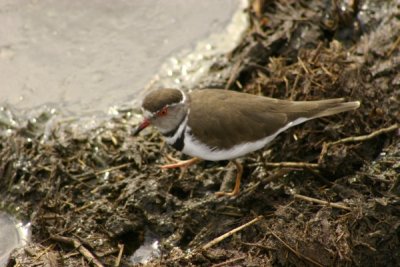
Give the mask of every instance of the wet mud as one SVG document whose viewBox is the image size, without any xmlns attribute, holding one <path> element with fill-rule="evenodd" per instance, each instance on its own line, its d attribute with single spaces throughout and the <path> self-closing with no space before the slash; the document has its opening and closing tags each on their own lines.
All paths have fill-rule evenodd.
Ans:
<svg viewBox="0 0 400 267">
<path fill-rule="evenodd" d="M 395 1 L 294 1 L 254 1 L 248 11 L 251 25 L 239 46 L 211 69 L 209 75 L 200 82 L 199 87 L 219 87 L 279 98 L 298 100 L 311 100 L 339 97 L 362 102 L 358 110 L 308 122 L 280 134 L 270 147 L 242 158 L 245 167 L 240 196 L 217 198 L 214 193 L 222 187 L 229 191 L 235 168 L 227 162 L 203 162 L 191 167 L 179 180 L 180 170 L 161 170 L 159 166 L 168 162 L 164 155 L 182 156 L 166 145 L 154 130 L 144 131 L 138 138 L 131 135 L 133 116 L 129 110 L 121 111 L 119 115 L 91 130 L 80 133 L 71 130 L 66 120 L 49 129 L 44 127 L 48 118 L 44 115 L 11 128 L 12 114 L 0 124 L 4 133 L 0 138 L 0 191 L 3 207 L 32 222 L 32 239 L 29 245 L 12 253 L 8 266 L 132 266 L 130 256 L 150 237 L 159 242 L 158 255 L 144 266 L 400 266 L 400 132 L 398 126 L 400 115 L 400 5 Z"/>
</svg>

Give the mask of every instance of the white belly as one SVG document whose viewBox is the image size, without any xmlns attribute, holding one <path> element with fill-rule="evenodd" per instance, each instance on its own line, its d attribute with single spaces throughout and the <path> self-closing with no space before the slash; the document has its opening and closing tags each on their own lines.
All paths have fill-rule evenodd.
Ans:
<svg viewBox="0 0 400 267">
<path fill-rule="evenodd" d="M 182 150 L 183 153 L 194 157 L 198 157 L 205 160 L 215 161 L 235 159 L 244 155 L 260 149 L 264 147 L 274 139 L 278 135 L 289 128 L 308 120 L 310 120 L 306 118 L 298 118 L 298 119 L 288 124 L 275 133 L 271 135 L 259 140 L 254 142 L 250 142 L 239 144 L 227 150 L 223 150 L 213 149 L 193 138 L 194 137 L 187 133 L 191 131 L 189 127 L 185 128 L 185 133 L 184 146 Z"/>
</svg>

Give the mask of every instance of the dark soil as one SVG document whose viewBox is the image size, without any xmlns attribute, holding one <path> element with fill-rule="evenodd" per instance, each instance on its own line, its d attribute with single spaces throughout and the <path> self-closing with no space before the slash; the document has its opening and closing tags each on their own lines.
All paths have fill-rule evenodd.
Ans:
<svg viewBox="0 0 400 267">
<path fill-rule="evenodd" d="M 282 133 L 269 148 L 249 155 L 243 159 L 245 170 L 240 196 L 218 198 L 213 194 L 235 174 L 226 162 L 203 162 L 193 167 L 179 180 L 179 170 L 162 171 L 159 166 L 166 163 L 165 154 L 181 157 L 162 142 L 159 134 L 150 130 L 137 137 L 131 136 L 131 113 L 127 111 L 92 130 L 79 134 L 71 130 L 65 122 L 49 129 L 43 127 L 48 118 L 42 116 L 19 127 L 10 128 L 8 124 L 0 124 L 5 133 L 0 137 L 0 193 L 3 207 L 15 212 L 21 219 L 32 221 L 32 240 L 28 246 L 14 251 L 7 266 L 130 266 L 129 256 L 150 237 L 160 241 L 161 255 L 146 266 L 400 266 L 400 132 L 397 126 L 400 116 L 400 5 L 395 1 L 254 1 L 249 10 L 251 25 L 241 44 L 222 62 L 214 66 L 200 87 L 220 87 L 284 99 L 311 100 L 340 97 L 363 102 L 359 110 L 309 122 Z M 256 218 L 254 222 L 211 246 L 210 241 Z M 270 162 L 302 162 L 297 166 L 275 168 Z M 358 136 L 365 136 L 336 143 L 331 142 Z"/>
</svg>

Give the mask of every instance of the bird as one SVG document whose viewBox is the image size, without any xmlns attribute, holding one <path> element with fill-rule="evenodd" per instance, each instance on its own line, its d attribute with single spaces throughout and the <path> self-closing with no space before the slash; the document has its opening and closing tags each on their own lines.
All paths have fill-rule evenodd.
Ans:
<svg viewBox="0 0 400 267">
<path fill-rule="evenodd" d="M 231 192 L 216 192 L 216 196 L 237 196 L 240 191 L 240 185 L 243 172 L 243 166 L 237 159 L 247 154 L 266 147 L 271 141 L 281 133 L 290 128 L 310 120 L 356 109 L 360 106 L 360 101 L 345 102 L 344 98 L 310 101 L 296 101 L 284 100 L 230 90 L 220 89 L 202 89 L 194 90 L 189 93 L 177 88 L 163 88 L 149 92 L 144 98 L 141 105 L 144 119 L 133 131 L 132 135 L 138 135 L 142 130 L 151 125 L 155 127 L 163 136 L 166 142 L 174 148 L 193 158 L 161 166 L 165 169 L 176 168 L 186 168 L 202 160 L 215 161 L 229 160 L 235 164 L 237 169 L 235 185 Z"/>
</svg>

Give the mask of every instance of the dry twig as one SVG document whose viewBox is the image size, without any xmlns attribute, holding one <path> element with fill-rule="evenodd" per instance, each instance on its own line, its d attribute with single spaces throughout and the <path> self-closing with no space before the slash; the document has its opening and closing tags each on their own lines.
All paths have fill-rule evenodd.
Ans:
<svg viewBox="0 0 400 267">
<path fill-rule="evenodd" d="M 99 175 L 104 173 L 109 172 L 120 169 L 127 167 L 133 163 L 129 162 L 120 165 L 107 168 L 95 172 L 91 171 L 87 172 L 77 175 L 73 176 L 73 178 L 78 179 L 83 179 L 83 181 L 86 176 L 95 175 Z"/>
<path fill-rule="evenodd" d="M 254 219 L 224 234 L 214 239 L 208 243 L 203 246 L 202 249 L 205 250 L 219 243 L 225 239 L 229 237 L 247 227 L 257 222 L 263 218 L 262 216 L 259 216 Z"/>
<path fill-rule="evenodd" d="M 321 153 L 320 153 L 318 162 L 321 163 L 323 160 L 324 155 L 327 153 L 328 148 L 334 145 L 347 143 L 356 142 L 360 142 L 369 140 L 374 138 L 375 137 L 380 135 L 386 133 L 393 131 L 399 128 L 399 124 L 394 124 L 394 125 L 384 128 L 382 128 L 371 133 L 367 135 L 357 136 L 353 136 L 341 139 L 336 141 L 324 143 L 322 147 Z"/>
<path fill-rule="evenodd" d="M 118 244 L 119 250 L 118 256 L 114 264 L 115 267 L 116 267 L 120 266 L 121 260 L 123 254 L 124 248 L 124 244 Z"/>
<path fill-rule="evenodd" d="M 322 267 L 323 267 L 323 265 L 316 261 L 311 258 L 308 257 L 302 254 L 301 253 L 290 246 L 284 241 L 276 234 L 271 230 L 270 229 L 270 233 L 277 239 L 287 248 L 298 257 L 301 258 L 302 258 L 311 263 L 317 266 Z"/>
<path fill-rule="evenodd" d="M 212 265 L 212 267 L 221 267 L 223 266 L 232 264 L 232 263 L 246 259 L 246 257 L 244 256 L 240 257 L 239 257 L 228 260 L 217 264 Z"/>
<path fill-rule="evenodd" d="M 34 260 L 34 262 L 35 262 L 41 258 L 41 257 L 47 253 L 52 249 L 53 249 L 53 247 L 55 246 L 51 245 L 47 247 L 37 255 L 36 256 Z"/>
<path fill-rule="evenodd" d="M 400 45 L 400 35 L 396 40 L 392 45 L 392 46 L 387 53 L 387 56 L 390 57 L 393 53 Z"/>
<path fill-rule="evenodd" d="M 133 163 L 129 162 L 127 163 L 126 163 L 116 166 L 104 169 L 105 170 L 101 170 L 94 173 L 97 175 L 102 174 L 108 172 L 109 172 L 123 168 L 127 167 Z"/>
<path fill-rule="evenodd" d="M 279 167 L 294 168 L 318 168 L 319 166 L 320 165 L 316 163 L 300 162 L 278 162 L 274 163 L 270 162 L 266 162 L 265 165 L 265 166 L 272 167 L 276 167 L 281 168 Z"/>
<path fill-rule="evenodd" d="M 330 146 L 338 144 L 354 142 L 359 142 L 369 140 L 379 135 L 393 131 L 399 128 L 399 126 L 398 124 L 394 124 L 394 125 L 384 128 L 377 130 L 367 135 L 351 137 L 349 137 L 332 142 L 327 143 L 323 144 L 326 146 Z"/>
<path fill-rule="evenodd" d="M 341 204 L 335 203 L 330 203 L 330 202 L 318 199 L 305 196 L 298 194 L 293 194 L 294 198 L 295 198 L 310 202 L 324 205 L 329 206 L 340 209 L 342 209 L 350 211 L 352 210 L 351 208 Z"/>
<path fill-rule="evenodd" d="M 88 262 L 98 267 L 104 267 L 104 266 L 88 249 L 83 246 L 83 245 L 78 239 L 74 238 L 70 238 L 56 235 L 52 235 L 50 238 L 55 241 L 58 242 L 73 246 L 76 249 L 85 257 Z"/>
</svg>

